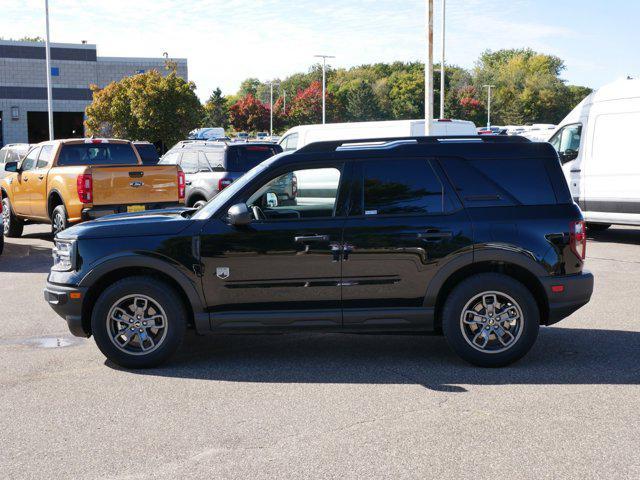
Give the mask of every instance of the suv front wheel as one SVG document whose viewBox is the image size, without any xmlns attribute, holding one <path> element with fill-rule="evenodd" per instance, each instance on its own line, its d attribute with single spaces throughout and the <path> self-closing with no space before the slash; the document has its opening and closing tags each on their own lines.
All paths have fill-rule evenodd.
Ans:
<svg viewBox="0 0 640 480">
<path fill-rule="evenodd" d="M 99 297 L 94 307 L 91 322 L 92 333 L 99 348 L 108 359 L 121 366 L 128 368 L 146 368 L 158 366 L 172 356 L 182 342 L 186 327 L 186 313 L 182 301 L 172 287 L 156 279 L 145 276 L 124 278 L 105 289 Z"/>
<path fill-rule="evenodd" d="M 540 319 L 539 309 L 530 291 L 521 283 L 509 276 L 496 273 L 482 273 L 468 278 L 455 287 L 446 300 L 442 313 L 442 325 L 445 338 L 452 349 L 463 359 L 473 364 L 484 367 L 499 367 L 513 363 L 525 355 L 534 344 L 538 334 Z"/>
</svg>

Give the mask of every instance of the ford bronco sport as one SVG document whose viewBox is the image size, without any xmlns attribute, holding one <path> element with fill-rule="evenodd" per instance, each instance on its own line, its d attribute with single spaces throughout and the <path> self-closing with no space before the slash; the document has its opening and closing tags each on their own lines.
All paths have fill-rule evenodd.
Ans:
<svg viewBox="0 0 640 480">
<path fill-rule="evenodd" d="M 109 216 L 65 230 L 55 238 L 54 262 L 44 294 L 47 301 L 66 320 L 73 335 L 94 337 L 99 348 L 112 361 L 126 367 L 152 367 L 171 357 L 181 343 L 186 327 L 209 333 L 259 333 L 309 331 L 362 333 L 442 333 L 453 350 L 465 360 L 481 366 L 503 366 L 515 361 L 531 350 L 541 325 L 552 325 L 590 301 L 594 277 L 583 269 L 586 241 L 582 215 L 569 193 L 556 152 L 548 143 L 532 143 L 521 137 L 489 137 L 438 138 L 432 137 L 323 142 L 269 158 L 225 189 L 200 210 L 178 209 Z M 310 189 L 300 185 L 296 205 L 280 205 L 270 187 L 292 172 L 300 179 L 318 179 Z"/>
</svg>

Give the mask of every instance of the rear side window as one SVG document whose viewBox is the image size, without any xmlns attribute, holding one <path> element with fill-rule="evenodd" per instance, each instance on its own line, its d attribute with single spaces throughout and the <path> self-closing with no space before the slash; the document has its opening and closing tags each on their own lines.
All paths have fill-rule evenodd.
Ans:
<svg viewBox="0 0 640 480">
<path fill-rule="evenodd" d="M 278 153 L 282 152 L 282 148 L 277 145 L 246 145 L 242 146 L 236 146 L 230 147 L 227 151 L 227 171 L 234 172 L 246 172 L 262 162 Z"/>
<path fill-rule="evenodd" d="M 129 144 L 103 143 L 89 143 L 85 144 L 64 144 L 61 150 L 58 159 L 58 166 L 85 165 L 138 165 L 138 159 L 134 152 L 133 147 Z"/>
<path fill-rule="evenodd" d="M 169 164 L 173 165 L 177 164 L 180 156 L 180 152 L 171 152 L 173 153 L 168 153 L 163 156 L 159 163 L 165 165 Z"/>
<path fill-rule="evenodd" d="M 36 165 L 36 168 L 42 168 L 46 167 L 49 163 L 51 159 L 53 151 L 53 145 L 46 145 L 43 146 Z"/>
<path fill-rule="evenodd" d="M 406 159 L 389 161 L 367 161 L 363 163 L 363 214 L 368 215 L 397 214 L 431 214 L 442 213 L 444 209 L 444 190 L 442 184 L 428 161 L 424 159 Z"/>
<path fill-rule="evenodd" d="M 199 167 L 198 158 L 199 154 L 198 151 L 187 151 L 183 153 L 182 159 L 180 165 L 183 171 L 188 174 L 195 173 L 199 172 Z"/>
<path fill-rule="evenodd" d="M 504 159 L 478 159 L 444 158 L 441 162 L 456 189 L 467 206 L 488 206 L 529 205 L 543 205 L 556 204 L 556 197 L 546 167 L 546 160 L 542 158 Z"/>
</svg>

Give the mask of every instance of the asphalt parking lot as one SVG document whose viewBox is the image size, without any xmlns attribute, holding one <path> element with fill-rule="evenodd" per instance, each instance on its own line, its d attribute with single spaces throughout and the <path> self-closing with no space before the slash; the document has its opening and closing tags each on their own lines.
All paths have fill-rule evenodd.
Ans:
<svg viewBox="0 0 640 480">
<path fill-rule="evenodd" d="M 536 346 L 526 358 L 510 368 L 487 370 L 468 366 L 451 353 L 440 337 L 325 335 L 187 337 L 179 355 L 166 367 L 145 371 L 124 371 L 105 361 L 92 340 L 70 337 L 65 324 L 44 302 L 41 291 L 49 268 L 51 242 L 45 226 L 28 226 L 23 239 L 7 239 L 0 265 L 2 320 L 0 338 L 0 478 L 113 479 L 248 478 L 550 478 L 640 478 L 640 229 L 616 228 L 589 237 L 587 266 L 597 278 L 592 303 L 556 326 L 542 330 Z"/>
</svg>

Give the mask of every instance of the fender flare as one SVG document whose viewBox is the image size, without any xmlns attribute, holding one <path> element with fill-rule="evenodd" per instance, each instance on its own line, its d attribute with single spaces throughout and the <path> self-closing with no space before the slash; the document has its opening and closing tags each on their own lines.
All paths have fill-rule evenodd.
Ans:
<svg viewBox="0 0 640 480">
<path fill-rule="evenodd" d="M 187 297 L 194 315 L 194 323 L 196 330 L 200 333 L 210 330 L 209 316 L 204 307 L 205 303 L 202 294 L 192 280 L 173 263 L 164 259 L 152 256 L 132 253 L 128 254 L 108 257 L 94 267 L 78 282 L 78 286 L 89 289 L 104 276 L 119 269 L 137 267 L 155 270 L 173 279 L 179 286 Z"/>
<path fill-rule="evenodd" d="M 62 200 L 62 204 L 67 210 L 67 208 L 64 197 L 58 189 L 54 188 L 49 191 L 47 195 L 47 201 L 46 199 L 47 205 L 47 214 L 50 218 L 50 216 L 52 212 L 49 212 L 49 206 L 51 198 L 54 194 L 58 195 L 58 197 Z"/>
<path fill-rule="evenodd" d="M 532 254 L 523 250 L 508 245 L 500 246 L 494 245 L 489 247 L 476 248 L 472 251 L 469 251 L 455 257 L 439 268 L 437 273 L 430 282 L 427 289 L 423 305 L 433 307 L 436 303 L 438 295 L 446 281 L 454 274 L 460 270 L 471 265 L 486 262 L 495 262 L 512 264 L 522 268 L 530 272 L 534 276 L 539 279 L 549 275 L 542 265 L 536 261 Z"/>
</svg>

